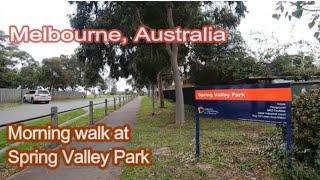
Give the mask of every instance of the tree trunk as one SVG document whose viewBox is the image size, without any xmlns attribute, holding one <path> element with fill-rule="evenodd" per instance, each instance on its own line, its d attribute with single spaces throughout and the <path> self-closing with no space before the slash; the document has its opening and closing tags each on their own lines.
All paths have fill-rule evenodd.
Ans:
<svg viewBox="0 0 320 180">
<path fill-rule="evenodd" d="M 151 97 L 150 92 L 150 85 L 148 85 L 147 90 L 147 96 L 150 97 Z"/>
<path fill-rule="evenodd" d="M 164 108 L 164 99 L 163 88 L 162 75 L 161 71 L 157 74 L 158 90 L 159 100 L 160 104 L 160 108 Z"/>
<path fill-rule="evenodd" d="M 154 88 L 154 84 L 152 84 L 151 86 L 152 94 L 151 92 L 152 96 L 152 115 L 155 115 L 155 99 Z"/>
<path fill-rule="evenodd" d="M 172 67 L 173 71 L 173 77 L 175 85 L 175 92 L 176 102 L 175 107 L 176 109 L 175 122 L 178 126 L 179 125 L 183 124 L 185 122 L 184 105 L 184 100 L 183 95 L 182 86 L 178 65 L 178 59 L 177 61 L 178 53 L 178 47 L 177 43 L 172 43 L 170 47 L 170 44 L 166 44 L 166 48 L 170 57 Z M 171 2 L 167 2 L 166 11 L 167 9 L 167 21 L 169 25 L 169 27 L 173 29 L 174 27 L 173 17 L 172 12 L 173 3 Z"/>
</svg>

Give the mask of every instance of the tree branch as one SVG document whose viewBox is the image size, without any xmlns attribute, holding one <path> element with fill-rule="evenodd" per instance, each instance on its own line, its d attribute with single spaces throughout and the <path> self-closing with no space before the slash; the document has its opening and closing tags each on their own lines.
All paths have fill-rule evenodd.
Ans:
<svg viewBox="0 0 320 180">
<path fill-rule="evenodd" d="M 310 9 L 302 7 L 302 9 L 310 12 L 316 12 L 320 11 L 320 9 Z"/>
<path fill-rule="evenodd" d="M 167 2 L 166 5 L 167 17 L 167 21 L 169 25 L 169 28 L 173 29 L 174 27 L 173 15 L 172 13 L 173 3 L 171 2 Z M 170 56 L 173 53 L 178 53 L 178 48 L 177 43 L 172 43 L 172 48 L 170 48 L 170 50 L 171 54 L 169 53 Z M 168 50 L 168 47 L 167 48 Z"/>
<path fill-rule="evenodd" d="M 167 17 L 167 21 L 169 25 L 169 28 L 174 28 L 174 23 L 172 17 L 173 17 L 172 14 L 172 10 L 173 4 L 172 2 L 168 2 L 166 3 Z"/>
<path fill-rule="evenodd" d="M 149 30 L 153 29 L 143 23 L 141 18 L 141 14 L 138 7 L 136 7 L 136 11 L 137 17 L 139 24 L 145 27 Z"/>
</svg>

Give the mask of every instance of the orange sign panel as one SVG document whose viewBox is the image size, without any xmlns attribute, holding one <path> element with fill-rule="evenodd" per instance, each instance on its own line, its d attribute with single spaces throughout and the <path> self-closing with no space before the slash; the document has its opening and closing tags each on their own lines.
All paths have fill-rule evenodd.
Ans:
<svg viewBox="0 0 320 180">
<path fill-rule="evenodd" d="M 218 100 L 229 101 L 227 100 L 234 101 L 282 101 L 286 102 L 292 100 L 291 93 L 291 88 L 259 88 L 255 89 L 211 89 L 199 90 L 195 90 L 195 100 Z"/>
</svg>

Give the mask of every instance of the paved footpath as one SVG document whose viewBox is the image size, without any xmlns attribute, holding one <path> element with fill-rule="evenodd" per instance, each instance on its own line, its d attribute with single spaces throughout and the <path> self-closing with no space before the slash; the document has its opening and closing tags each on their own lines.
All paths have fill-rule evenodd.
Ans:
<svg viewBox="0 0 320 180">
<path fill-rule="evenodd" d="M 14 180 L 72 180 L 107 180 L 120 179 L 121 171 L 121 166 L 114 166 L 110 164 L 107 168 L 102 170 L 97 167 L 65 166 L 63 162 L 60 162 L 60 166 L 54 170 L 49 170 L 44 167 L 33 167 L 27 168 L 22 171 L 17 173 L 7 179 Z M 141 98 L 139 96 L 124 106 L 110 114 L 98 123 L 104 123 L 110 126 L 117 126 L 125 124 L 130 124 L 132 128 L 137 118 L 137 115 L 139 111 Z M 67 146 L 67 148 L 74 147 L 80 149 L 86 147 L 91 147 L 96 150 L 105 150 L 109 149 L 113 147 L 127 147 L 128 143 L 120 143 L 96 142 L 88 143 L 74 142 Z"/>
</svg>

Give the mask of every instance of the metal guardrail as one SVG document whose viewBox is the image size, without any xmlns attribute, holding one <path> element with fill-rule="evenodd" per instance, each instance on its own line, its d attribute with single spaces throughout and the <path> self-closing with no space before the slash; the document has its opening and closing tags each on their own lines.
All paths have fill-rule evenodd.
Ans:
<svg viewBox="0 0 320 180">
<path fill-rule="evenodd" d="M 105 116 L 107 115 L 108 111 L 108 102 L 113 102 L 114 108 L 115 111 L 117 106 L 116 102 L 116 97 L 114 97 L 113 100 L 111 100 L 105 99 L 105 101 L 97 103 L 94 104 L 93 101 L 89 101 L 89 105 L 79 107 L 63 111 L 59 112 L 58 113 L 58 108 L 55 106 L 51 107 L 51 113 L 44 115 L 39 116 L 21 120 L 14 122 L 3 124 L 0 125 L 0 129 L 1 128 L 11 125 L 28 122 L 40 119 L 46 117 L 51 117 L 51 124 L 54 125 L 58 125 L 58 114 L 62 114 L 68 112 L 89 107 L 89 125 L 90 125 L 94 124 L 93 115 L 93 107 L 97 105 L 105 104 Z M 118 97 L 119 107 L 120 107 L 134 98 L 137 95 L 128 95 L 130 96 L 125 95 L 127 96 L 122 96 Z M 122 105 L 121 102 L 121 98 L 122 100 Z"/>
</svg>

